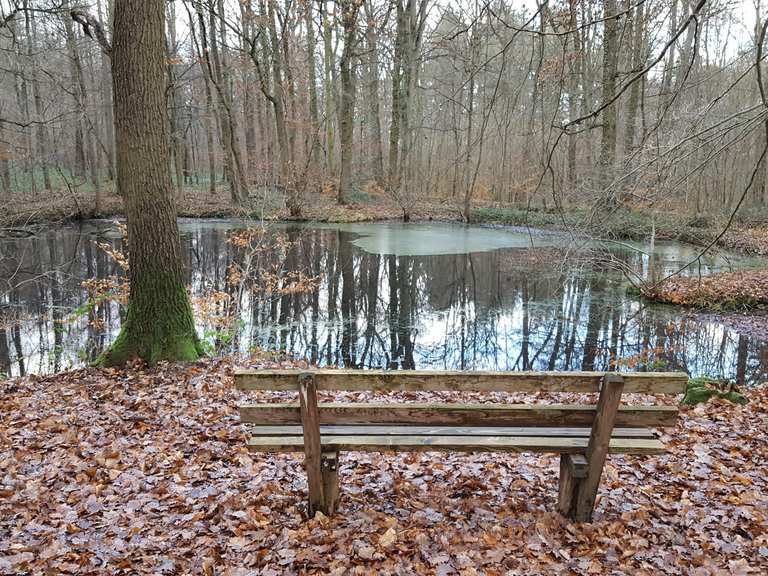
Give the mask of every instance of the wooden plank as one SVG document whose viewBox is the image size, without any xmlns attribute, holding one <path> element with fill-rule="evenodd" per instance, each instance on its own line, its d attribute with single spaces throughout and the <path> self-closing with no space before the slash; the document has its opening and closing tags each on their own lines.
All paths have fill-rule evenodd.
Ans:
<svg viewBox="0 0 768 576">
<path fill-rule="evenodd" d="M 324 506 L 323 504 L 324 513 L 329 516 L 336 512 L 339 496 L 338 463 L 338 452 L 326 452 L 322 454 L 321 463 L 323 486 Z"/>
<path fill-rule="evenodd" d="M 320 425 L 320 435 L 414 435 L 465 436 L 471 435 L 486 436 L 542 436 L 565 437 L 589 437 L 592 429 L 588 427 L 576 428 L 534 427 L 432 427 L 412 426 Z M 290 436 L 303 434 L 301 426 L 282 425 L 284 426 L 248 426 L 248 432 L 254 436 Z M 614 428 L 612 438 L 655 438 L 654 430 L 648 428 Z"/>
<path fill-rule="evenodd" d="M 453 426 L 514 426 L 527 427 L 531 426 L 574 427 L 592 426 L 597 408 L 593 405 L 476 404 L 426 404 L 418 403 L 394 404 L 337 403 L 319 403 L 320 424 L 383 424 Z M 661 427 L 675 425 L 678 409 L 672 406 L 628 406 L 621 408 L 616 419 L 616 425 L 622 427 Z M 301 422 L 298 404 L 251 404 L 240 406 L 240 417 L 243 422 L 261 425 L 296 424 Z"/>
<path fill-rule="evenodd" d="M 310 372 L 300 375 L 299 382 L 300 412 L 303 431 L 303 441 L 305 457 L 305 465 L 308 483 L 308 511 L 311 519 L 317 511 L 324 511 L 323 477 L 321 463 L 321 440 L 316 392 L 313 376 Z"/>
<path fill-rule="evenodd" d="M 489 372 L 346 370 L 317 369 L 313 371 L 318 390 L 374 391 L 493 391 L 521 392 L 599 392 L 604 372 Z M 625 373 L 625 392 L 656 394 L 683 394 L 689 377 L 684 373 L 637 373 Z M 297 390 L 297 377 L 299 372 L 295 370 L 250 370 L 240 369 L 235 371 L 235 384 L 241 390 Z"/>
<path fill-rule="evenodd" d="M 591 521 L 593 510 L 606 457 L 608 453 L 613 428 L 616 420 L 624 384 L 623 376 L 617 375 L 607 375 L 599 397 L 596 415 L 585 456 L 588 462 L 587 476 L 580 482 L 575 497 L 575 509 L 573 509 L 573 517 L 576 521 L 585 522 Z"/>
<path fill-rule="evenodd" d="M 434 436 L 322 436 L 323 450 L 384 452 L 391 451 L 500 452 L 571 453 L 584 453 L 588 445 L 588 438 L 525 437 Z M 247 445 L 250 450 L 272 452 L 299 452 L 303 450 L 304 445 L 302 436 L 287 436 L 283 437 L 253 437 L 248 440 Z M 660 454 L 666 451 L 663 443 L 656 439 L 619 438 L 610 440 L 609 451 L 613 453 L 638 454 Z"/>
</svg>

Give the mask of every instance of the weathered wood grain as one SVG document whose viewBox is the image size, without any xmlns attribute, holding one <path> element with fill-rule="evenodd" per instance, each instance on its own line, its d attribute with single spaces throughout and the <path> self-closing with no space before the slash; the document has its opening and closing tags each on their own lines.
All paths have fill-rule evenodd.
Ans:
<svg viewBox="0 0 768 576">
<path fill-rule="evenodd" d="M 561 454 L 560 463 L 559 489 L 558 508 L 559 512 L 565 516 L 569 517 L 574 514 L 575 495 L 578 493 L 578 489 L 581 481 L 586 475 L 588 471 L 588 462 L 583 454 Z"/>
<path fill-rule="evenodd" d="M 303 442 L 305 457 L 305 467 L 308 481 L 309 517 L 313 517 L 318 510 L 327 513 L 324 509 L 325 500 L 323 490 L 323 477 L 321 463 L 321 456 L 322 452 L 316 391 L 312 373 L 302 374 L 299 380 L 300 417 L 303 430 Z"/>
<path fill-rule="evenodd" d="M 423 404 L 419 403 L 397 404 L 323 403 L 318 406 L 320 423 L 325 425 L 378 424 L 397 424 L 406 425 L 507 427 L 512 426 L 577 427 L 592 426 L 600 406 L 590 405 L 469 404 Z M 669 406 L 627 406 L 620 409 L 616 417 L 615 425 L 622 427 L 661 427 L 675 425 L 679 409 Z M 297 424 L 302 421 L 298 404 L 249 404 L 240 406 L 240 417 L 243 422 L 261 425 Z"/>
<path fill-rule="evenodd" d="M 534 427 L 451 427 L 399 426 L 395 425 L 385 426 L 351 425 L 320 425 L 320 435 L 358 436 L 363 435 L 426 435 L 449 436 L 467 436 L 471 435 L 486 436 L 542 436 L 565 437 L 589 437 L 592 429 L 588 427 L 576 428 Z M 303 434 L 302 426 L 280 425 L 278 426 L 248 426 L 248 432 L 254 436 L 290 436 Z M 648 428 L 614 428 L 612 438 L 655 438 L 654 430 Z"/>
<path fill-rule="evenodd" d="M 619 406 L 624 385 L 624 381 L 622 375 L 606 375 L 598 401 L 596 417 L 594 421 L 587 449 L 585 454 L 588 464 L 586 477 L 579 482 L 578 489 L 575 498 L 575 509 L 573 509 L 573 518 L 577 521 L 586 522 L 591 520 L 598 489 L 606 457 L 608 453 L 613 429 L 618 418 Z"/>
<path fill-rule="evenodd" d="M 384 452 L 389 451 L 438 451 L 483 452 L 584 453 L 588 444 L 588 438 L 530 437 L 435 436 L 332 436 L 322 436 L 323 450 Z M 304 442 L 302 436 L 268 437 L 251 437 L 246 444 L 251 451 L 273 452 L 298 452 L 303 450 Z M 610 441 L 609 452 L 631 454 L 659 454 L 665 452 L 665 446 L 657 439 L 617 438 Z"/>
<path fill-rule="evenodd" d="M 496 391 L 519 392 L 598 392 L 605 372 L 484 372 L 428 371 L 335 370 L 319 369 L 313 371 L 318 390 L 377 391 Z M 625 392 L 656 394 L 683 394 L 688 379 L 686 373 L 625 373 Z M 249 370 L 241 369 L 235 371 L 235 382 L 237 387 L 244 390 L 297 390 L 299 370 Z"/>
<path fill-rule="evenodd" d="M 321 462 L 323 486 L 323 495 L 324 499 L 323 510 L 328 517 L 336 512 L 339 496 L 338 462 L 339 454 L 335 452 L 324 452 L 321 458 Z"/>
</svg>

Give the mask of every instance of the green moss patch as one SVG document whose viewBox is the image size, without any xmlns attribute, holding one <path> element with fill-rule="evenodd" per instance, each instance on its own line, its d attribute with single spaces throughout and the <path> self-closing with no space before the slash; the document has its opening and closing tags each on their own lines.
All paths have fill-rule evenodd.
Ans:
<svg viewBox="0 0 768 576">
<path fill-rule="evenodd" d="M 733 389 L 731 385 L 725 384 L 721 381 L 705 377 L 691 378 L 688 382 L 685 395 L 681 403 L 685 405 L 694 405 L 708 402 L 711 398 L 716 397 L 729 401 L 735 404 L 743 405 L 748 402 L 747 398 Z"/>
</svg>

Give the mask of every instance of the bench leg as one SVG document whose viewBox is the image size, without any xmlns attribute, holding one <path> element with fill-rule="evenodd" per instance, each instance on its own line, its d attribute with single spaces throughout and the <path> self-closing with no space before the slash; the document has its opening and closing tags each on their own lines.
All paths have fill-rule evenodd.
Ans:
<svg viewBox="0 0 768 576">
<path fill-rule="evenodd" d="M 322 454 L 321 463 L 321 467 L 323 490 L 323 512 L 326 516 L 330 516 L 335 513 L 339 495 L 338 464 L 338 452 L 328 452 Z"/>
<path fill-rule="evenodd" d="M 586 477 L 587 471 L 587 461 L 583 454 L 561 454 L 560 463 L 559 492 L 558 510 L 562 515 L 571 519 L 576 519 L 576 507 L 577 497 L 582 480 Z"/>
<path fill-rule="evenodd" d="M 305 467 L 307 475 L 308 493 L 308 510 L 309 518 L 313 517 L 318 510 L 324 512 L 324 504 L 321 439 L 318 414 L 316 386 L 312 374 L 302 374 L 299 378 L 299 397 L 304 441 Z"/>
<path fill-rule="evenodd" d="M 599 397 L 594 420 L 585 456 L 586 460 L 586 473 L 575 491 L 575 506 L 572 510 L 572 519 L 581 522 L 587 522 L 591 521 L 598 490 L 606 458 L 609 451 L 610 440 L 624 385 L 623 376 L 616 374 L 607 374 L 604 378 Z"/>
</svg>

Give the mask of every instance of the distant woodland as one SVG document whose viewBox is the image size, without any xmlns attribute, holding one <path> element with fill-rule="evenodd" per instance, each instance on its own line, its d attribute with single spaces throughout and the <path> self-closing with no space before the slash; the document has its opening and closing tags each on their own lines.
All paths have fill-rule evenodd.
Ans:
<svg viewBox="0 0 768 576">
<path fill-rule="evenodd" d="M 761 5 L 723 0 L 586 0 L 531 2 L 459 0 L 217 0 L 166 3 L 166 98 L 171 170 L 175 186 L 229 195 L 233 204 L 242 204 L 268 190 L 280 193 L 290 214 L 299 217 L 309 195 L 326 194 L 344 203 L 372 190 L 390 197 L 407 217 L 419 199 L 444 198 L 458 203 L 468 220 L 473 200 L 498 201 L 525 208 L 609 210 L 617 205 L 694 213 L 748 211 L 765 204 L 768 107 L 760 81 L 764 30 Z M 49 195 L 55 190 L 95 191 L 97 208 L 105 191 L 114 190 L 115 151 L 109 45 L 113 32 L 112 1 L 2 0 L 0 18 L 0 197 L 6 201 Z"/>
</svg>

